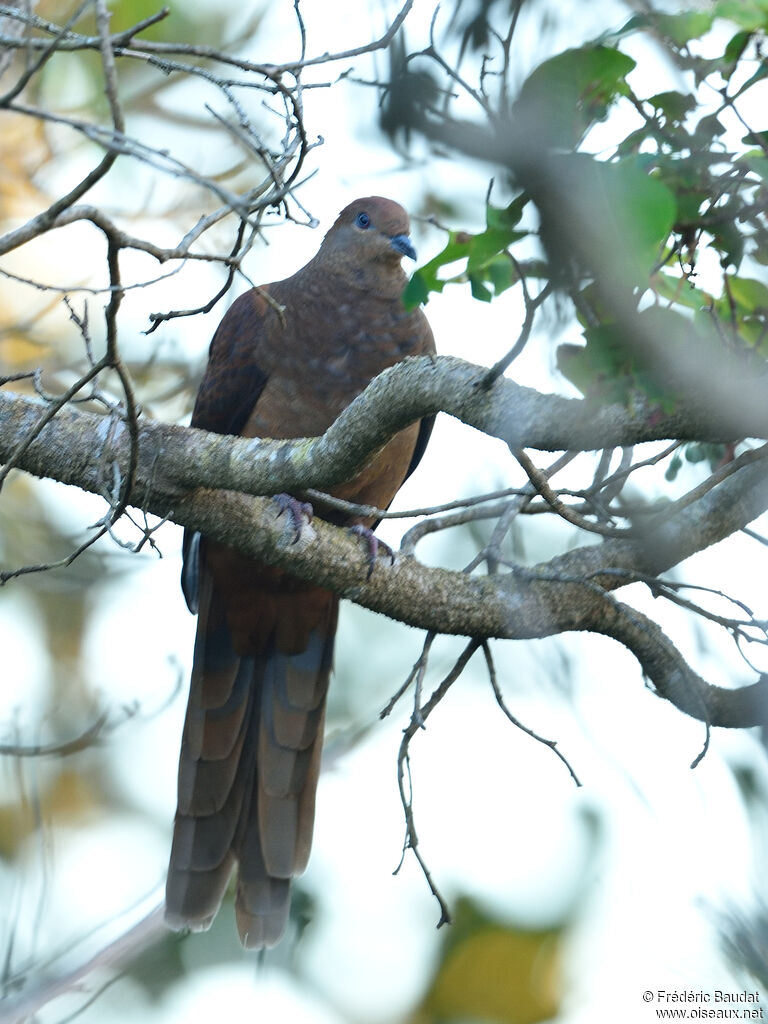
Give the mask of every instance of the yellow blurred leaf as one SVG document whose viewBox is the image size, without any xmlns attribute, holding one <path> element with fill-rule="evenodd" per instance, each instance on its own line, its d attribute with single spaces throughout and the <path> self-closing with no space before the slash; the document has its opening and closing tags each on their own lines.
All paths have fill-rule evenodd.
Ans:
<svg viewBox="0 0 768 1024">
<path fill-rule="evenodd" d="M 36 827 L 36 822 L 33 809 L 29 804 L 9 803 L 0 803 L 0 859 L 11 860 L 17 855 L 19 848 Z"/>
<path fill-rule="evenodd" d="M 71 824 L 88 816 L 101 806 L 100 796 L 88 776 L 78 771 L 66 769 L 59 772 L 49 790 L 42 798 L 42 809 L 44 817 L 50 819 L 56 824 Z"/>
<path fill-rule="evenodd" d="M 38 365 L 48 353 L 50 347 L 31 339 L 25 334 L 13 330 L 9 330 L 0 336 L 0 367 L 3 371 L 8 373 Z"/>
<path fill-rule="evenodd" d="M 0 803 L 0 859 L 14 859 L 27 839 L 38 831 L 41 819 L 48 825 L 70 825 L 80 822 L 103 806 L 103 802 L 96 788 L 87 776 L 74 770 L 64 769 L 56 775 L 40 795 L 39 809 L 28 797 L 16 802 Z"/>
<path fill-rule="evenodd" d="M 487 919 L 467 899 L 457 902 L 455 927 L 459 934 L 445 942 L 444 953 L 427 994 L 412 1019 L 412 1024 L 435 1024 L 454 1020 L 486 1022 L 496 1024 L 533 1024 L 550 1020 L 557 1015 L 560 1002 L 560 945 L 563 927 L 535 930 L 505 926 Z"/>
<path fill-rule="evenodd" d="M 25 219 L 40 211 L 41 206 L 47 206 L 51 200 L 33 181 L 34 175 L 52 156 L 43 121 L 6 112 L 0 114 L 0 219 Z"/>
</svg>

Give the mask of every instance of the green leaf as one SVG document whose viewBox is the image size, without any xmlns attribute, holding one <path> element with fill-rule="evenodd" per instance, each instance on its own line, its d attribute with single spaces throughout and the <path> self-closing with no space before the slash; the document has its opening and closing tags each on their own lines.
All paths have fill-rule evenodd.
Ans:
<svg viewBox="0 0 768 1024">
<path fill-rule="evenodd" d="M 751 313 L 758 312 L 768 312 L 768 286 L 758 280 L 739 277 L 730 277 L 728 281 L 730 295 L 740 309 Z"/>
<path fill-rule="evenodd" d="M 659 180 L 667 186 L 674 194 L 677 206 L 676 221 L 678 225 L 700 224 L 702 206 L 710 201 L 713 189 L 708 163 L 709 156 L 700 159 L 698 155 L 689 157 L 669 157 L 663 156 L 658 160 L 656 173 Z"/>
<path fill-rule="evenodd" d="M 558 370 L 568 380 L 584 395 L 588 397 L 594 389 L 594 375 L 586 355 L 586 350 L 583 345 L 563 344 L 556 349 L 556 361 Z"/>
<path fill-rule="evenodd" d="M 652 24 L 650 16 L 645 14 L 636 14 L 631 17 L 623 26 L 615 30 L 610 30 L 600 35 L 594 42 L 601 44 L 608 42 L 612 42 L 624 36 L 647 28 Z"/>
<path fill-rule="evenodd" d="M 529 201 L 529 196 L 523 192 L 506 207 L 502 208 L 495 207 L 488 203 L 486 210 L 486 224 L 489 229 L 504 230 L 512 231 L 520 221 L 525 207 Z"/>
<path fill-rule="evenodd" d="M 630 157 L 613 164 L 596 162 L 599 190 L 594 197 L 594 215 L 601 218 L 600 229 L 606 236 L 606 243 L 611 236 L 615 241 L 615 259 L 625 265 L 627 275 L 633 279 L 644 279 L 657 259 L 661 247 L 669 236 L 677 211 L 675 198 L 666 185 L 647 174 L 639 158 Z"/>
<path fill-rule="evenodd" d="M 694 190 L 682 190 L 676 194 L 677 208 L 677 221 L 679 225 L 694 224 L 699 223 L 702 204 L 709 199 L 709 192 Z"/>
<path fill-rule="evenodd" d="M 587 328 L 584 332 L 586 346 L 560 345 L 557 351 L 557 368 L 589 398 L 598 398 L 603 402 L 616 402 L 629 406 L 639 391 L 655 404 L 667 412 L 673 411 L 675 404 L 674 396 L 666 390 L 658 375 L 648 366 L 640 354 L 626 343 L 626 328 L 610 322 Z M 642 329 L 655 331 L 669 326 L 669 316 L 674 324 L 687 323 L 681 318 L 662 310 L 660 325 L 646 316 L 650 309 L 638 317 Z"/>
<path fill-rule="evenodd" d="M 493 294 L 478 276 L 470 275 L 471 296 L 480 301 L 489 302 L 493 299 Z"/>
<path fill-rule="evenodd" d="M 587 397 L 598 397 L 605 402 L 618 402 L 626 405 L 629 401 L 631 390 L 631 362 L 624 344 L 622 333 L 616 324 L 608 323 L 588 328 L 583 332 L 586 342 L 584 346 L 567 344 L 559 346 L 557 352 L 557 364 L 560 371 L 569 380 Z"/>
<path fill-rule="evenodd" d="M 736 64 L 741 57 L 752 36 L 751 31 L 740 31 L 733 36 L 729 41 L 725 49 L 723 56 L 725 61 L 730 64 Z"/>
<path fill-rule="evenodd" d="M 737 67 L 742 56 L 752 37 L 752 31 L 739 31 L 729 41 L 724 51 L 723 56 L 717 63 L 719 69 L 724 78 L 728 81 Z"/>
<path fill-rule="evenodd" d="M 598 45 L 568 50 L 540 64 L 524 82 L 515 105 L 515 114 L 524 130 L 535 132 L 539 145 L 574 148 L 592 124 L 605 119 L 609 108 L 619 95 L 627 94 L 626 76 L 635 66 L 635 61 L 615 48 Z"/>
<path fill-rule="evenodd" d="M 744 154 L 735 162 L 744 164 L 752 171 L 764 179 L 768 180 L 768 159 L 762 150 L 752 150 Z"/>
<path fill-rule="evenodd" d="M 653 21 L 659 32 L 680 47 L 685 47 L 690 40 L 699 38 L 708 32 L 712 25 L 714 14 L 706 12 L 686 12 L 673 15 L 659 14 L 653 15 Z"/>
<path fill-rule="evenodd" d="M 651 286 L 658 297 L 678 305 L 695 311 L 701 309 L 708 301 L 707 296 L 694 286 L 692 282 L 666 272 L 659 271 L 651 278 Z"/>
<path fill-rule="evenodd" d="M 727 130 L 715 113 L 701 118 L 696 126 L 695 133 L 697 137 L 697 141 L 703 141 L 707 139 L 712 139 L 721 135 Z"/>
<path fill-rule="evenodd" d="M 583 331 L 587 344 L 586 350 L 589 354 L 591 364 L 596 373 L 613 376 L 620 372 L 629 372 L 632 366 L 630 357 L 623 340 L 624 332 L 615 324 L 602 324 Z"/>
<path fill-rule="evenodd" d="M 430 261 L 415 272 L 404 292 L 403 301 L 408 310 L 427 302 L 431 292 L 441 292 L 448 281 L 437 275 L 444 266 L 466 259 L 466 265 L 454 279 L 469 280 L 473 296 L 482 301 L 489 301 L 516 282 L 517 277 L 506 251 L 512 244 L 525 237 L 530 232 L 516 228 L 530 197 L 522 193 L 505 208 L 488 205 L 486 211 L 486 230 L 473 235 L 466 232 L 451 232 L 447 246 Z"/>
<path fill-rule="evenodd" d="M 456 1024 L 460 1021 L 482 1021 L 495 1024 L 541 1024 L 558 1018 L 562 996 L 562 948 L 568 922 L 564 921 L 546 929 L 533 930 L 524 926 L 491 918 L 487 910 L 466 897 L 460 896 L 454 902 L 454 923 L 441 942 L 424 996 L 409 1018 L 422 1024 Z"/>
<path fill-rule="evenodd" d="M 518 279 L 509 257 L 504 254 L 500 254 L 489 264 L 487 270 L 488 276 L 493 285 L 496 297 L 514 284 Z"/>
<path fill-rule="evenodd" d="M 739 335 L 746 343 L 750 347 L 755 350 L 764 357 L 768 348 L 768 325 L 765 316 L 751 317 L 747 316 L 739 322 Z"/>
<path fill-rule="evenodd" d="M 668 122 L 681 123 L 690 112 L 696 108 L 696 100 L 694 96 L 676 91 L 665 91 L 649 97 L 649 101 L 656 109 L 661 111 Z"/>
<path fill-rule="evenodd" d="M 617 156 L 622 157 L 638 153 L 641 147 L 652 135 L 647 126 L 643 127 L 632 132 L 628 135 L 618 145 L 616 151 Z"/>
<path fill-rule="evenodd" d="M 720 265 L 724 268 L 730 265 L 738 268 L 744 255 L 745 238 L 737 223 L 730 219 L 724 219 L 713 227 L 713 246 L 720 254 Z"/>
<path fill-rule="evenodd" d="M 765 79 L 768 75 L 768 67 L 764 61 L 759 64 L 757 69 L 749 79 L 748 79 L 739 87 L 737 96 L 741 96 L 749 89 L 757 83 Z"/>
<path fill-rule="evenodd" d="M 675 453 L 672 458 L 668 467 L 665 473 L 665 479 L 670 482 L 675 480 L 682 466 L 682 460 L 679 454 Z"/>
<path fill-rule="evenodd" d="M 720 0 L 715 4 L 714 15 L 731 21 L 750 32 L 755 30 L 768 28 L 768 3 L 764 0 Z"/>
<path fill-rule="evenodd" d="M 576 311 L 577 318 L 581 326 L 585 329 L 597 322 L 607 322 L 612 320 L 614 316 L 610 300 L 602 294 L 602 289 L 596 282 L 592 281 L 579 290 Z M 588 319 L 584 319 L 581 311 L 589 311 Z"/>
<path fill-rule="evenodd" d="M 444 266 L 455 262 L 467 256 L 470 251 L 472 236 L 462 232 L 450 232 L 449 241 L 441 252 L 425 265 L 417 270 L 412 277 L 404 292 L 403 301 L 407 309 L 411 309 L 422 303 L 427 303 L 430 292 L 442 292 L 445 282 L 438 278 L 438 271 Z"/>
<path fill-rule="evenodd" d="M 762 147 L 768 147 L 768 130 L 764 130 L 760 131 L 753 131 L 742 137 L 741 142 L 746 145 L 752 145 L 761 147 L 761 152 L 764 151 Z"/>
<path fill-rule="evenodd" d="M 440 289 L 435 286 L 435 281 L 429 282 L 422 270 L 417 270 L 413 274 L 404 291 L 402 298 L 403 303 L 406 309 L 411 310 L 421 304 L 425 304 L 428 300 L 431 291 L 439 291 Z"/>
<path fill-rule="evenodd" d="M 470 244 L 470 249 L 467 266 L 467 270 L 471 273 L 484 267 L 489 263 L 499 254 L 503 252 L 514 242 L 525 236 L 528 232 L 512 232 L 496 229 L 489 229 L 484 232 L 474 236 Z"/>
<path fill-rule="evenodd" d="M 597 260 L 617 286 L 647 284 L 647 278 L 670 234 L 676 212 L 675 198 L 667 186 L 647 173 L 643 156 L 630 156 L 614 162 L 601 161 L 582 153 L 551 157 L 551 174 L 557 179 L 570 211 L 578 226 L 571 234 L 572 258 L 583 259 L 587 268 L 594 268 Z"/>
</svg>

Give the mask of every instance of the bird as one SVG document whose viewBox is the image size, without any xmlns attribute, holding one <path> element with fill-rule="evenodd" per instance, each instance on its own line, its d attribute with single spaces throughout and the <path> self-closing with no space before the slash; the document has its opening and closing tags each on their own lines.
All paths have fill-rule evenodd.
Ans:
<svg viewBox="0 0 768 1024">
<path fill-rule="evenodd" d="M 178 794 L 166 888 L 165 921 L 174 930 L 204 930 L 212 924 L 232 875 L 236 872 L 235 917 L 242 945 L 253 950 L 274 946 L 284 935 L 289 919 L 291 879 L 304 871 L 310 854 L 327 695 L 338 615 L 337 595 L 245 556 L 237 551 L 187 529 L 183 542 L 182 588 L 190 610 L 198 614 L 191 681 L 179 759 Z M 406 309 L 401 298 L 408 279 L 400 263 L 404 256 L 416 260 L 406 209 L 391 199 L 375 196 L 355 200 L 340 213 L 312 259 L 289 278 L 244 292 L 230 306 L 214 335 L 190 425 L 221 434 L 280 439 L 321 435 L 376 375 L 406 357 L 435 354 L 432 331 L 422 309 Z M 329 492 L 350 502 L 385 510 L 423 455 L 435 417 L 426 417 L 397 433 L 355 476 Z M 339 511 L 315 500 L 312 515 L 367 535 L 370 564 L 374 566 L 376 520 Z M 301 528 L 302 497 L 279 495 L 275 515 L 287 509 Z"/>
</svg>

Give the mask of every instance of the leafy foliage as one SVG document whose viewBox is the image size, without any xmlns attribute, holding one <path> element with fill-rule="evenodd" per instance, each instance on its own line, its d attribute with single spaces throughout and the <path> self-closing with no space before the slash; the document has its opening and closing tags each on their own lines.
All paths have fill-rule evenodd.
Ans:
<svg viewBox="0 0 768 1024">
<path fill-rule="evenodd" d="M 512 180 L 519 189 L 508 207 L 487 207 L 485 229 L 477 234 L 452 231 L 442 252 L 415 273 L 405 297 L 412 306 L 452 283 L 468 282 L 474 297 L 488 302 L 528 276 L 549 281 L 569 294 L 583 327 L 583 346 L 576 352 L 571 345 L 558 361 L 562 372 L 583 392 L 626 402 L 637 389 L 668 408 L 675 403 L 674 384 L 661 387 L 635 346 L 625 345 L 625 324 L 605 297 L 609 288 L 628 291 L 640 324 L 685 334 L 695 342 L 714 339 L 759 368 L 768 354 L 768 288 L 758 273 L 768 262 L 768 133 L 764 124 L 749 125 L 743 111 L 757 97 L 768 72 L 760 47 L 768 25 L 768 1 L 721 2 L 708 11 L 638 15 L 586 46 L 567 50 L 535 67 L 506 109 L 501 96 L 495 108 L 486 98 L 485 112 L 496 131 L 508 134 Z M 683 86 L 641 94 L 631 79 L 636 63 L 621 47 L 643 34 L 661 42 Z M 563 203 L 547 210 L 546 195 L 519 172 L 519 154 L 530 148 L 564 196 L 577 197 L 578 223 L 563 226 Z M 595 152 L 595 128 L 604 124 L 622 135 L 609 149 Z M 703 56 L 722 35 L 723 20 L 733 28 L 719 54 Z M 534 242 L 543 250 L 544 259 L 525 260 Z M 595 254 L 609 270 L 610 284 L 601 279 Z M 462 268 L 448 277 L 440 272 L 457 262 Z M 701 286 L 699 264 L 707 267 L 706 287 Z"/>
<path fill-rule="evenodd" d="M 526 237 L 529 232 L 517 229 L 528 198 L 522 196 L 503 209 L 488 205 L 486 211 L 486 227 L 484 231 L 473 235 L 463 231 L 451 231 L 447 245 L 431 261 L 415 272 L 408 285 L 404 297 L 405 305 L 412 308 L 428 300 L 430 292 L 441 292 L 446 284 L 469 280 L 473 296 L 482 301 L 489 301 L 503 292 L 518 280 L 514 259 L 509 249 L 514 243 Z M 441 269 L 459 261 L 466 261 L 462 272 L 443 280 L 437 275 Z"/>
<path fill-rule="evenodd" d="M 635 68 L 635 61 L 617 49 L 597 43 L 591 46 L 568 50 L 542 63 L 524 82 L 515 105 L 516 117 L 526 124 L 536 127 L 538 142 L 562 150 L 578 146 L 592 125 L 605 119 L 618 96 L 630 93 L 625 76 Z"/>
</svg>

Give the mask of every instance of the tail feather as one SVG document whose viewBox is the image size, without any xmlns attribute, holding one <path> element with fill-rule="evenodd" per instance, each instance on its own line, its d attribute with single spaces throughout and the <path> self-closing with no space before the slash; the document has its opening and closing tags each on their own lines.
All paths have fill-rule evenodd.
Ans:
<svg viewBox="0 0 768 1024">
<path fill-rule="evenodd" d="M 259 745 L 259 779 L 262 790 L 271 797 L 290 797 L 301 793 L 304 787 L 314 745 L 322 731 L 325 703 L 332 660 L 333 636 L 324 631 L 315 630 L 309 634 L 306 649 L 299 654 L 286 655 L 275 652 L 268 662 L 262 690 L 262 706 Z"/>
<path fill-rule="evenodd" d="M 188 742 L 192 756 L 206 760 L 219 760 L 229 757 L 233 749 L 244 730 L 243 725 L 248 704 L 247 696 L 254 677 L 254 658 L 239 658 L 227 701 L 218 706 L 206 707 L 199 704 L 188 708 Z"/>
<path fill-rule="evenodd" d="M 248 729 L 248 711 L 253 700 L 252 692 L 255 667 L 253 658 L 238 659 L 237 668 L 228 698 L 222 706 L 205 709 L 198 698 L 205 681 L 197 671 L 193 672 L 180 756 L 178 798 L 178 814 L 204 816 L 222 811 L 233 790 L 233 786 L 242 758 L 242 751 Z"/>
<path fill-rule="evenodd" d="M 290 906 L 290 876 L 277 877 L 266 868 L 263 845 L 263 833 L 259 828 L 260 812 L 260 796 L 259 787 L 254 778 L 250 794 L 245 804 L 236 845 L 239 866 L 235 905 L 236 922 L 242 944 L 247 948 L 257 948 L 273 946 L 281 939 L 286 929 Z"/>
<path fill-rule="evenodd" d="M 234 857 L 230 852 L 217 869 L 210 871 L 197 871 L 181 868 L 175 864 L 172 855 L 167 879 L 165 919 L 168 926 L 174 930 L 190 929 L 194 931 L 200 931 L 209 928 L 218 910 L 228 884 L 234 865 Z"/>
<path fill-rule="evenodd" d="M 287 871 L 294 875 L 301 874 L 305 869 L 310 855 L 315 813 L 315 796 L 320 769 L 322 750 L 322 745 L 319 741 L 312 749 L 306 768 L 303 788 L 297 796 L 285 798 L 276 798 L 264 792 L 260 794 L 259 817 L 259 828 L 263 837 L 264 857 L 273 874 L 278 876 Z M 292 829 L 290 842 L 280 843 L 281 835 L 277 823 L 287 812 L 281 809 L 281 805 L 289 806 L 295 818 L 291 819 Z M 323 721 L 318 734 L 322 737 Z"/>
<path fill-rule="evenodd" d="M 174 833 L 171 852 L 171 865 L 180 869 L 202 872 L 216 870 L 228 855 L 233 844 L 240 819 L 243 795 L 243 787 L 237 776 L 222 808 L 210 814 L 194 813 L 189 815 L 177 813 L 174 825 Z"/>
<path fill-rule="evenodd" d="M 244 857 L 239 873 L 235 902 L 236 923 L 243 946 L 247 948 L 273 947 L 282 937 L 286 929 L 290 906 L 290 879 L 276 879 L 268 875 L 262 863 L 260 871 L 253 862 Z"/>
<path fill-rule="evenodd" d="M 293 653 L 284 673 L 276 676 L 273 684 L 280 703 L 287 708 L 305 711 L 310 711 L 324 705 L 328 682 L 328 677 L 332 668 L 334 640 L 338 610 L 338 603 L 335 599 L 329 611 L 328 621 L 307 635 L 303 652 Z"/>
<path fill-rule="evenodd" d="M 185 763 L 179 777 L 177 814 L 197 817 L 212 815 L 223 811 L 228 797 L 231 793 L 241 759 L 246 732 L 242 729 L 229 757 L 209 761 L 184 758 Z"/>
<path fill-rule="evenodd" d="M 243 944 L 252 948 L 274 945 L 283 934 L 288 920 L 290 878 L 305 869 L 311 845 L 316 788 L 321 755 L 325 701 L 331 667 L 337 603 L 330 595 L 326 615 L 308 632 L 305 649 L 291 654 L 276 650 L 274 636 L 264 652 L 244 655 L 236 651 L 226 622 L 225 607 L 204 575 L 200 591 L 200 619 L 179 770 L 179 797 L 166 893 L 166 920 L 172 928 L 207 928 L 215 915 L 234 867 L 239 868 L 235 915 Z"/>
<path fill-rule="evenodd" d="M 318 704 L 308 709 L 292 705 L 286 696 L 285 677 L 291 670 L 290 659 L 282 658 L 277 665 L 278 659 L 272 659 L 268 668 L 273 669 L 284 668 L 283 672 L 271 671 L 265 681 L 265 693 L 269 689 L 272 699 L 263 706 L 265 725 L 275 742 L 282 746 L 299 750 L 306 750 L 314 740 L 319 721 L 322 716 L 324 701 L 327 691 L 327 677 L 312 680 L 313 688 L 321 691 L 316 695 Z M 319 670 L 315 667 L 315 676 Z"/>
</svg>

